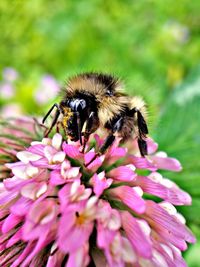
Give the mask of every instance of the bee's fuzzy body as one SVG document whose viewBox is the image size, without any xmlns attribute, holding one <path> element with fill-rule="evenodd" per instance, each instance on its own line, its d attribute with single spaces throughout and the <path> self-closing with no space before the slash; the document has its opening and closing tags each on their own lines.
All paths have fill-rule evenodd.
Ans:
<svg viewBox="0 0 200 267">
<path fill-rule="evenodd" d="M 82 134 L 84 137 L 84 146 L 88 139 L 90 134 L 96 131 L 100 127 L 107 130 L 108 134 L 107 140 L 106 140 L 101 152 L 103 152 L 111 145 L 114 140 L 115 136 L 120 136 L 123 142 L 132 137 L 137 138 L 140 151 L 142 155 L 146 155 L 146 143 L 145 139 L 148 132 L 145 120 L 146 118 L 146 109 L 144 101 L 139 97 L 133 97 L 129 96 L 123 92 L 123 86 L 119 79 L 107 74 L 91 73 L 85 73 L 76 76 L 69 79 L 66 85 L 62 91 L 62 100 L 59 105 L 56 105 L 58 109 L 57 114 L 48 133 L 56 123 L 60 113 L 62 114 L 62 124 L 66 132 L 70 139 L 75 141 L 79 140 L 82 144 Z M 86 128 L 84 133 L 82 132 L 85 122 L 86 124 Z M 44 117 L 44 121 L 49 114 L 49 113 Z"/>
</svg>

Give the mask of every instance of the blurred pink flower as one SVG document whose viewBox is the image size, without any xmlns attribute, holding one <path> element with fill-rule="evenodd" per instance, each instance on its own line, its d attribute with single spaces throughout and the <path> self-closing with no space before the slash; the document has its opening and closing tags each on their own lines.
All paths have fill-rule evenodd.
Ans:
<svg viewBox="0 0 200 267">
<path fill-rule="evenodd" d="M 1 117 L 5 119 L 6 118 L 18 118 L 22 117 L 23 112 L 21 107 L 20 104 L 16 103 L 11 103 L 4 105 L 1 110 Z"/>
<path fill-rule="evenodd" d="M 58 93 L 59 91 L 59 85 L 58 83 L 53 76 L 49 75 L 44 75 L 42 78 L 39 86 L 35 93 L 35 101 L 36 99 L 37 103 L 42 104 L 46 103 L 52 99 L 54 99 Z"/>
<path fill-rule="evenodd" d="M 13 97 L 15 93 L 15 89 L 12 84 L 8 83 L 1 83 L 0 86 L 0 98 L 7 100 Z"/>
<path fill-rule="evenodd" d="M 18 74 L 15 69 L 8 67 L 3 70 L 2 78 L 3 78 L 1 83 L 0 86 L 0 98 L 7 100 L 11 98 L 15 95 L 15 91 L 16 91 L 14 84 L 15 80 L 17 80 L 18 76 Z"/>
<path fill-rule="evenodd" d="M 26 150 L 21 149 L 16 152 L 17 162 L 6 164 L 6 167 L 11 169 L 13 174 L 10 178 L 5 179 L 0 188 L 0 227 L 1 231 L 0 242 L 0 266 L 40 266 L 57 267 L 61 266 L 72 267 L 86 267 L 90 263 L 96 266 L 124 267 L 128 264 L 132 266 L 152 266 L 159 267 L 186 266 L 180 252 L 187 249 L 187 242 L 194 243 L 196 239 L 186 226 L 184 218 L 177 211 L 174 205 L 191 205 L 191 199 L 189 195 L 168 179 L 158 173 L 158 168 L 179 171 L 182 167 L 176 159 L 168 158 L 166 154 L 156 152 L 157 146 L 152 140 L 148 139 L 148 149 L 149 155 L 144 158 L 138 156 L 136 146 L 134 154 L 125 148 L 119 147 L 117 140 L 104 155 L 98 157 L 86 167 L 88 163 L 95 154 L 94 149 L 81 153 L 79 142 L 67 144 L 62 140 L 62 136 L 57 133 L 52 138 L 44 138 L 40 141 L 29 142 L 30 144 Z M 163 201 L 155 202 L 147 198 L 147 194 L 160 197 Z M 146 170 L 149 175 L 143 176 L 137 174 L 138 169 Z M 96 148 L 104 141 L 96 135 Z"/>
<path fill-rule="evenodd" d="M 17 71 L 13 68 L 9 67 L 8 67 L 4 69 L 3 72 L 3 79 L 7 82 L 11 82 L 11 83 L 15 81 L 15 79 L 16 81 L 19 75 Z"/>
</svg>

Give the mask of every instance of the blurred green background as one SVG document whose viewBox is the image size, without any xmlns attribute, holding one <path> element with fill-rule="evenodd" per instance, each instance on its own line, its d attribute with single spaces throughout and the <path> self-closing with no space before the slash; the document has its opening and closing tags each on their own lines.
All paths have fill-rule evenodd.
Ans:
<svg viewBox="0 0 200 267">
<path fill-rule="evenodd" d="M 0 71 L 1 75 L 0 92 L 0 101 L 1 115 L 5 116 L 25 113 L 43 116 L 50 104 L 54 102 L 59 88 L 69 76 L 85 71 L 97 71 L 108 72 L 120 77 L 125 81 L 127 93 L 142 95 L 148 104 L 150 130 L 151 134 L 159 144 L 160 150 L 165 150 L 170 156 L 177 157 L 182 163 L 184 170 L 178 174 L 165 172 L 166 176 L 174 180 L 193 196 L 193 206 L 180 208 L 198 239 L 200 235 L 200 0 L 183 0 L 179 1 L 169 0 L 143 0 L 139 1 L 127 0 L 120 1 L 114 0 L 105 1 L 99 0 L 90 1 L 86 0 L 42 0 L 12 1 L 0 0 Z M 200 266 L 200 243 L 198 242 L 184 254 L 189 266 L 194 267 Z"/>
</svg>

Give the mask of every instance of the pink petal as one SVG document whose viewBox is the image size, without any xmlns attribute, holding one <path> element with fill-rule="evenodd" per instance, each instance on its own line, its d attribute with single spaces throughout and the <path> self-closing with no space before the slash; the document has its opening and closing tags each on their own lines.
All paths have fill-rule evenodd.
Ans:
<svg viewBox="0 0 200 267">
<path fill-rule="evenodd" d="M 114 179 L 114 180 L 123 181 L 128 181 L 126 182 L 133 181 L 136 177 L 136 173 L 134 173 L 135 167 L 131 164 L 124 166 L 120 166 L 111 170 L 107 175 L 108 176 Z"/>
<path fill-rule="evenodd" d="M 174 186 L 168 187 L 167 187 L 159 182 L 155 181 L 149 177 L 146 177 L 138 176 L 136 180 L 135 185 L 137 185 L 141 187 L 144 192 L 157 196 L 175 205 L 190 205 L 191 203 L 191 198 L 189 194 L 183 191 L 174 184 Z"/>
<path fill-rule="evenodd" d="M 88 240 L 91 233 L 93 229 L 93 223 L 87 223 L 80 225 L 76 226 L 75 222 L 76 218 L 75 211 L 71 210 L 73 211 L 68 211 L 61 217 L 58 232 L 58 243 L 59 247 L 63 252 L 68 253 L 72 253 L 83 246 Z M 68 222 L 67 224 L 65 223 Z"/>
<path fill-rule="evenodd" d="M 43 144 L 36 144 L 38 145 L 33 145 L 29 147 L 27 151 L 32 152 L 30 153 L 36 154 L 42 156 L 44 156 L 44 151 L 45 145 Z"/>
<path fill-rule="evenodd" d="M 97 228 L 97 244 L 99 248 L 104 249 L 108 248 L 110 244 L 111 244 L 115 236 L 116 232 L 115 230 L 111 230 L 105 227 L 100 223 L 98 223 Z"/>
<path fill-rule="evenodd" d="M 19 223 L 22 221 L 22 217 L 17 216 L 11 213 L 4 221 L 2 227 L 2 233 L 6 233 L 10 231 L 12 229 Z"/>
<path fill-rule="evenodd" d="M 65 207 L 70 201 L 71 188 L 71 184 L 72 183 L 68 184 L 63 187 L 62 187 L 61 191 L 60 189 L 58 194 L 61 205 L 61 210 L 63 206 L 63 209 L 65 209 Z"/>
<path fill-rule="evenodd" d="M 171 158 L 163 156 L 158 156 L 161 154 L 159 153 L 156 155 L 151 155 L 150 157 L 153 163 L 158 169 L 162 169 L 178 172 L 182 170 L 182 167 L 180 163 L 177 159 L 173 158 Z"/>
<path fill-rule="evenodd" d="M 12 167 L 12 173 L 17 177 L 23 179 L 27 179 L 31 178 L 35 176 L 39 173 L 39 169 L 38 168 L 33 166 L 32 164 L 28 163 L 29 164 L 21 163 L 16 166 Z"/>
<path fill-rule="evenodd" d="M 57 150 L 51 146 L 50 145 L 46 145 L 48 146 L 45 146 L 44 151 L 44 156 L 49 160 L 47 161 L 51 164 L 53 164 L 52 160 L 55 153 L 56 155 L 57 151 Z"/>
<path fill-rule="evenodd" d="M 52 141 L 52 146 L 58 150 L 60 149 L 62 142 L 62 135 L 61 135 L 58 133 L 57 133 L 53 136 Z"/>
<path fill-rule="evenodd" d="M 70 253 L 69 258 L 67 262 L 66 267 L 87 267 L 89 263 L 90 259 L 88 252 L 89 252 L 89 244 L 87 243 L 80 248 L 74 252 L 72 253 Z"/>
<path fill-rule="evenodd" d="M 50 177 L 50 181 L 51 185 L 61 185 L 66 183 L 70 183 L 81 178 L 81 173 L 79 173 L 79 167 L 73 167 L 69 169 L 71 170 L 66 171 L 66 173 L 65 173 L 67 177 L 65 178 L 62 176 L 59 170 L 55 170 L 51 172 Z"/>
<path fill-rule="evenodd" d="M 157 167 L 151 162 L 146 158 L 144 157 L 138 157 L 131 155 L 129 155 L 126 161 L 126 163 L 130 163 L 134 165 L 137 169 L 146 169 L 152 171 L 156 171 L 157 169 Z"/>
<path fill-rule="evenodd" d="M 119 199 L 130 208 L 136 212 L 140 214 L 144 213 L 145 209 L 145 202 L 140 196 L 134 189 L 134 188 L 127 186 L 120 186 L 109 190 L 109 195 L 112 196 L 117 199 L 117 198 Z"/>
<path fill-rule="evenodd" d="M 54 186 L 57 185 L 61 185 L 67 182 L 65 181 L 67 180 L 63 179 L 63 177 L 61 175 L 60 170 L 55 170 L 51 172 L 50 175 L 50 184 Z"/>
<path fill-rule="evenodd" d="M 32 204 L 32 201 L 29 199 L 23 198 L 25 197 L 20 197 L 11 207 L 10 209 L 12 213 L 16 215 L 17 216 L 22 216 L 22 217 L 26 215 L 29 211 Z"/>
<path fill-rule="evenodd" d="M 30 199 L 35 200 L 45 193 L 47 191 L 48 187 L 46 182 L 41 182 L 39 183 L 34 182 L 30 183 L 26 185 L 21 188 L 21 195 L 25 197 Z"/>
<path fill-rule="evenodd" d="M 122 249 L 121 247 L 122 243 L 121 234 L 118 232 L 117 231 L 112 242 L 110 245 L 110 247 L 106 247 L 108 248 L 104 249 L 104 253 L 106 257 L 108 265 L 109 266 L 124 267 L 125 265 L 122 259 Z"/>
<path fill-rule="evenodd" d="M 18 190 L 23 186 L 31 182 L 33 180 L 29 179 L 31 180 L 27 180 L 21 179 L 15 176 L 14 176 L 11 178 L 4 179 L 3 184 L 4 184 L 6 189 L 10 191 L 14 189 L 17 190 Z"/>
<path fill-rule="evenodd" d="M 67 144 L 65 141 L 62 146 L 63 150 L 66 154 L 69 157 L 74 159 L 81 160 L 83 159 L 83 154 L 79 151 L 79 147 L 78 147 L 74 145 Z"/>
<path fill-rule="evenodd" d="M 77 180 L 72 183 L 67 184 L 60 190 L 58 194 L 61 206 L 61 210 L 65 210 L 67 204 L 68 205 L 70 203 L 74 203 L 79 202 L 82 200 L 86 200 L 90 196 L 92 192 L 91 188 L 86 188 L 85 190 L 85 186 L 81 184 L 80 185 L 80 180 Z"/>
<path fill-rule="evenodd" d="M 58 151 L 54 148 L 51 146 L 46 146 L 44 149 L 44 154 L 46 158 L 47 158 L 50 165 L 54 164 L 58 164 L 63 162 L 65 158 L 65 153 L 62 151 Z"/>
<path fill-rule="evenodd" d="M 136 255 L 130 242 L 128 239 L 122 236 L 122 256 L 124 261 L 128 263 L 135 263 L 136 261 Z"/>
<path fill-rule="evenodd" d="M 10 238 L 7 243 L 6 246 L 6 248 L 8 248 L 12 246 L 18 242 L 18 241 L 22 240 L 22 229 L 21 228 L 11 237 Z"/>
<path fill-rule="evenodd" d="M 156 250 L 157 251 L 162 255 L 165 261 L 167 266 L 172 267 L 178 267 L 176 266 L 180 267 L 180 265 L 176 265 L 176 263 L 175 263 L 171 249 L 167 246 L 164 247 L 163 244 L 159 244 L 158 242 L 154 242 L 154 246 Z"/>
<path fill-rule="evenodd" d="M 113 147 L 106 153 L 106 161 L 107 165 L 110 165 L 114 163 L 118 160 L 121 159 L 126 156 L 127 150 L 126 148 L 120 147 L 115 147 L 111 146 Z"/>
<path fill-rule="evenodd" d="M 172 246 L 171 247 L 173 254 L 173 256 L 175 261 L 175 265 L 181 267 L 187 267 L 187 265 L 183 258 L 182 257 L 181 253 L 176 247 Z"/>
<path fill-rule="evenodd" d="M 0 201 L 0 205 L 2 205 L 10 202 L 14 200 L 16 200 L 16 199 L 19 194 L 18 192 L 12 192 L 14 191 L 6 193 L 2 196 L 1 195 Z"/>
<path fill-rule="evenodd" d="M 158 144 L 156 142 L 155 143 L 153 139 L 149 138 L 146 139 L 147 144 L 147 148 L 148 154 L 147 152 L 148 155 L 156 152 L 158 148 Z"/>
<path fill-rule="evenodd" d="M 39 160 L 41 157 L 40 155 L 32 153 L 33 152 L 27 151 L 21 151 L 17 153 L 17 156 L 20 161 L 27 164 L 28 163 L 31 161 Z"/>
<path fill-rule="evenodd" d="M 181 240 L 186 240 L 186 241 L 191 243 L 195 243 L 196 240 L 194 236 L 190 230 L 173 216 L 169 214 L 166 210 L 156 203 L 152 201 L 148 200 L 147 202 L 146 200 L 146 211 L 147 219 L 150 219 L 152 227 L 154 228 L 161 233 L 165 234 L 166 229 L 167 229 L 168 235 L 171 236 L 171 235 L 183 239 Z"/>
<path fill-rule="evenodd" d="M 96 195 L 99 196 L 102 194 L 105 189 L 109 188 L 112 183 L 113 180 L 111 179 L 107 179 L 105 176 L 105 172 L 102 172 L 98 174 L 95 173 L 91 179 L 90 182 L 93 186 L 93 190 Z"/>
<path fill-rule="evenodd" d="M 156 229 L 156 232 L 154 232 L 155 237 L 156 235 L 156 240 L 160 242 L 161 243 L 166 244 L 164 243 L 169 244 L 169 243 L 175 246 L 182 251 L 185 251 L 187 248 L 187 244 L 183 239 L 182 237 L 179 237 L 170 233 L 169 233 L 168 229 L 162 228 L 158 228 L 160 229 Z"/>
<path fill-rule="evenodd" d="M 20 162 L 16 162 L 12 163 L 6 163 L 5 166 L 10 169 L 14 168 L 15 167 L 22 166 L 26 165 L 24 163 Z"/>
<path fill-rule="evenodd" d="M 65 160 L 65 156 L 66 156 L 64 152 L 62 151 L 60 151 L 55 154 L 54 155 L 52 159 L 53 160 L 53 164 L 57 164 L 61 163 Z"/>
<path fill-rule="evenodd" d="M 79 177 L 80 176 L 79 173 L 80 167 L 71 167 L 70 169 L 65 172 L 65 177 L 63 177 L 67 180 L 70 179 L 74 179 Z"/>
<path fill-rule="evenodd" d="M 53 220 L 57 215 L 57 209 L 55 201 L 50 199 L 46 199 L 40 202 L 35 202 L 30 211 L 28 215 L 28 219 L 37 224 L 39 223 L 41 224 L 45 224 Z"/>
<path fill-rule="evenodd" d="M 61 164 L 60 163 L 58 164 L 49 164 L 48 160 L 46 159 L 48 158 L 43 158 L 37 161 L 31 162 L 32 166 L 35 166 L 41 168 L 47 169 L 47 168 L 55 170 L 53 169 L 60 169 L 61 165 L 60 167 Z"/>
<path fill-rule="evenodd" d="M 145 235 L 137 221 L 129 212 L 122 212 L 122 225 L 126 233 L 126 235 L 131 243 L 134 249 L 137 253 L 140 256 L 146 258 L 151 258 L 152 254 L 152 247 L 149 236 Z"/>
<path fill-rule="evenodd" d="M 105 155 L 100 155 L 102 156 L 97 156 L 96 159 L 93 160 L 87 167 L 88 170 L 92 172 L 96 172 L 98 169 L 102 164 L 105 158 Z M 89 152 L 84 155 L 85 162 L 86 166 L 95 156 L 95 152 L 91 151 L 92 152 Z"/>
<path fill-rule="evenodd" d="M 38 167 L 43 168 L 47 168 L 49 165 L 49 163 L 47 159 L 46 158 L 42 158 L 42 159 L 32 162 L 31 163 L 32 165 Z"/>
<path fill-rule="evenodd" d="M 176 267 L 175 263 L 168 253 L 164 250 L 160 249 L 161 247 L 158 243 L 158 242 L 152 246 L 154 246 L 154 248 L 152 262 L 153 266 L 160 267 L 160 266 L 165 267 Z"/>
</svg>

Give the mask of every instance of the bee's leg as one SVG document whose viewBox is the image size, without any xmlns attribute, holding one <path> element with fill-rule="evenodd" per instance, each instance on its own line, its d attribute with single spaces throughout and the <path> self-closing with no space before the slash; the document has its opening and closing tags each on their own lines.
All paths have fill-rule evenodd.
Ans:
<svg viewBox="0 0 200 267">
<path fill-rule="evenodd" d="M 60 109 L 57 103 L 55 103 L 49 110 L 43 119 L 42 121 L 43 125 L 44 123 L 48 117 L 51 113 L 54 108 L 54 107 L 58 108 L 56 109 L 60 111 Z"/>
<path fill-rule="evenodd" d="M 98 152 L 95 154 L 94 159 L 93 157 L 91 161 L 90 159 L 90 162 L 86 164 L 86 167 L 99 156 L 105 153 L 108 148 L 112 145 L 115 140 L 115 135 L 114 135 L 118 130 L 119 132 L 121 128 L 123 123 L 123 119 L 122 117 L 118 120 L 112 125 L 111 124 L 112 128 L 111 133 L 108 135 L 103 144 L 100 148 Z"/>
<path fill-rule="evenodd" d="M 81 146 L 82 144 L 82 124 L 80 114 L 78 111 L 73 112 L 76 114 L 77 122 L 78 136 Z"/>
<path fill-rule="evenodd" d="M 140 138 L 139 136 L 137 141 L 141 156 L 144 157 L 146 154 L 147 156 L 147 144 L 145 140 Z"/>
<path fill-rule="evenodd" d="M 148 128 L 145 120 L 141 113 L 138 109 L 135 108 L 130 111 L 133 111 L 135 113 L 137 113 L 137 119 L 138 131 L 138 135 L 137 139 L 138 145 L 140 152 L 140 153 L 143 158 L 146 154 L 147 156 L 147 144 L 145 140 L 148 133 Z"/>
<path fill-rule="evenodd" d="M 120 117 L 113 125 L 111 122 L 111 132 L 107 137 L 104 142 L 104 143 L 100 149 L 99 148 L 99 153 L 101 154 L 105 153 L 108 148 L 112 145 L 115 139 L 114 133 L 115 135 L 115 133 L 120 131 L 122 127 L 123 123 L 123 117 Z"/>
<path fill-rule="evenodd" d="M 60 110 L 58 109 L 57 109 L 54 117 L 50 127 L 47 131 L 47 133 L 46 131 L 44 136 L 47 137 L 48 137 L 49 133 L 51 132 L 57 121 L 60 114 Z"/>
<path fill-rule="evenodd" d="M 88 120 L 86 122 L 86 126 L 84 134 L 83 147 L 81 152 L 84 153 L 85 149 L 85 147 L 89 139 L 89 137 L 92 133 L 96 131 L 96 130 L 99 126 L 99 122 L 97 116 L 96 117 L 95 112 L 92 111 L 89 116 Z"/>
<path fill-rule="evenodd" d="M 63 129 L 64 131 L 64 129 L 63 125 L 61 121 L 58 121 L 56 125 L 56 132 L 59 133 L 61 132 L 61 126 Z"/>
<path fill-rule="evenodd" d="M 112 132 L 111 134 L 109 134 L 105 140 L 104 144 L 102 146 L 99 150 L 98 154 L 101 155 L 105 153 L 108 148 L 112 145 L 115 140 L 115 137 Z"/>
<path fill-rule="evenodd" d="M 108 148 L 112 145 L 115 139 L 115 137 L 112 132 L 111 134 L 109 134 L 105 140 L 103 145 L 102 146 L 99 150 L 89 162 L 85 165 L 86 167 L 92 163 L 97 157 L 105 153 Z"/>
</svg>

